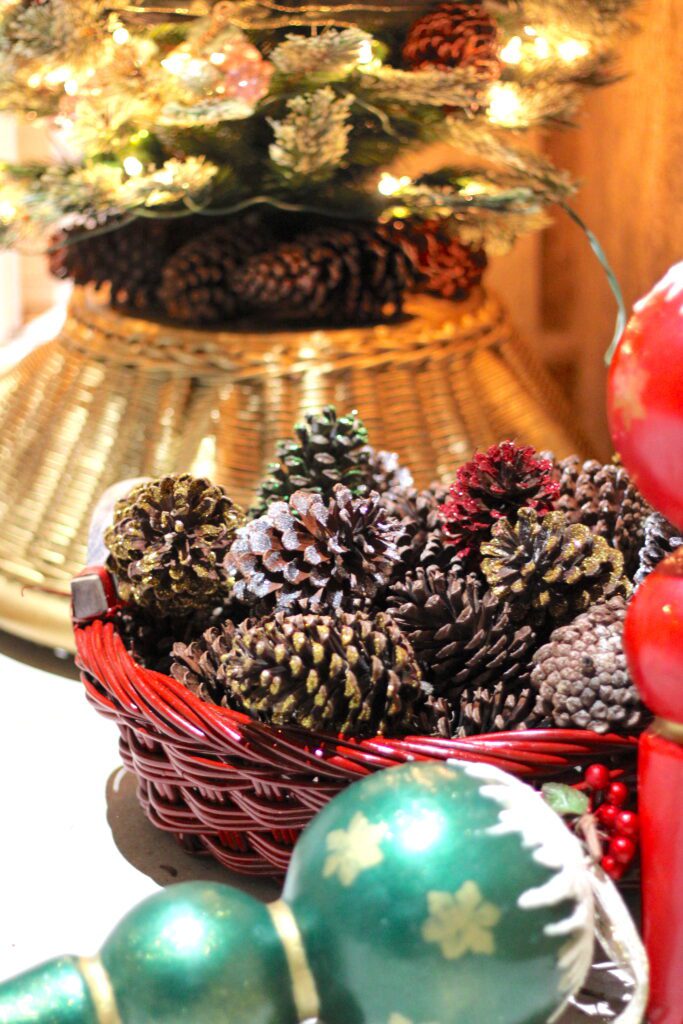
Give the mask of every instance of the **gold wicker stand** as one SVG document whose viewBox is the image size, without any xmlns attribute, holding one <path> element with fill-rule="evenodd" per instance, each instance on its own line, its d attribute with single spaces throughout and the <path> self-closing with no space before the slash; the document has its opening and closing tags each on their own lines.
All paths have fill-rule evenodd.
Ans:
<svg viewBox="0 0 683 1024">
<path fill-rule="evenodd" d="M 224 484 L 236 501 L 248 502 L 279 437 L 287 436 L 302 414 L 332 401 L 340 410 L 359 409 L 375 446 L 397 451 L 420 483 L 453 476 L 454 468 L 476 449 L 509 436 L 563 454 L 581 448 L 560 395 L 515 336 L 499 302 L 480 291 L 463 304 L 416 296 L 402 323 L 374 328 L 260 331 L 252 324 L 231 332 L 192 331 L 116 314 L 88 289 L 76 289 L 62 335 L 36 350 L 0 380 L 0 627 L 45 644 L 72 646 L 66 593 L 70 576 L 84 566 L 89 517 L 101 491 L 118 479 L 183 470 L 208 475 Z"/>
</svg>

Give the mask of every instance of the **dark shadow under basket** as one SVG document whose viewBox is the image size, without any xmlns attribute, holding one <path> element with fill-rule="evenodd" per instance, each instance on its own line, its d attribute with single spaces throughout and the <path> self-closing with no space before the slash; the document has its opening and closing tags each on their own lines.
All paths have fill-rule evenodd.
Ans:
<svg viewBox="0 0 683 1024">
<path fill-rule="evenodd" d="M 280 875 L 285 871 L 299 833 L 323 805 L 348 784 L 369 773 L 414 760 L 447 760 L 485 761 L 531 782 L 559 776 L 591 761 L 608 759 L 612 765 L 632 765 L 636 756 L 636 740 L 578 730 L 539 730 L 494 734 L 455 740 L 418 736 L 395 739 L 376 738 L 356 741 L 317 735 L 295 728 L 277 729 L 255 721 L 242 714 L 204 702 L 172 678 L 143 668 L 133 660 L 111 622 L 96 620 L 84 627 L 75 627 L 78 662 L 88 698 L 99 712 L 115 721 L 121 733 L 120 750 L 124 765 L 137 776 L 139 799 L 152 824 L 175 835 L 188 850 L 210 854 L 230 870 L 251 875 Z"/>
</svg>

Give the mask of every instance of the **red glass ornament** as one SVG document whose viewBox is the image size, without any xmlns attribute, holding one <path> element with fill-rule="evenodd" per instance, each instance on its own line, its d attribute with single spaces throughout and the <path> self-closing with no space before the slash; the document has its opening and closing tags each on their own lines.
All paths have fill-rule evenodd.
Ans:
<svg viewBox="0 0 683 1024">
<path fill-rule="evenodd" d="M 592 764 L 585 770 L 584 777 L 586 783 L 589 788 L 595 791 L 602 791 L 606 789 L 610 782 L 610 773 L 608 768 L 602 764 Z"/>
<path fill-rule="evenodd" d="M 651 504 L 679 528 L 683 528 L 683 263 L 679 263 L 637 304 L 612 360 L 608 381 L 608 415 L 614 445 L 639 489 Z"/>
<path fill-rule="evenodd" d="M 637 590 L 630 604 L 625 622 L 624 645 L 631 674 L 645 703 L 660 717 L 683 724 L 683 548 L 679 548 L 656 567 Z"/>
</svg>

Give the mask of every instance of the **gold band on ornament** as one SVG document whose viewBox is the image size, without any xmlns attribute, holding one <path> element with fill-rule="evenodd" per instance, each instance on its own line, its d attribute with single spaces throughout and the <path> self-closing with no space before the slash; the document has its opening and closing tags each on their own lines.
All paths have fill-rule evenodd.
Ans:
<svg viewBox="0 0 683 1024">
<path fill-rule="evenodd" d="M 283 945 L 290 975 L 293 998 L 299 1021 L 306 1021 L 318 1018 L 320 1011 L 320 1003 L 316 984 L 311 972 L 299 927 L 289 906 L 282 899 L 269 904 L 267 908 L 276 931 Z"/>
<path fill-rule="evenodd" d="M 108 975 L 98 957 L 80 957 L 78 961 L 78 966 L 94 1004 L 98 1024 L 122 1024 L 116 1003 L 114 992 Z"/>
<path fill-rule="evenodd" d="M 656 717 L 651 728 L 658 736 L 680 745 L 683 745 L 683 724 L 678 723 L 668 720 L 662 718 Z"/>
</svg>

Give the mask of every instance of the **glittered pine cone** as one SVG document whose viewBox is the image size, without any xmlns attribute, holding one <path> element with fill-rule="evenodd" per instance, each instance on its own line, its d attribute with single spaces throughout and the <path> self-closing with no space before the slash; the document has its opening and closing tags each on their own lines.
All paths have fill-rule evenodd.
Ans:
<svg viewBox="0 0 683 1024">
<path fill-rule="evenodd" d="M 113 524 L 105 534 L 105 543 L 110 552 L 112 565 L 119 578 L 122 591 L 139 604 L 155 609 L 160 614 L 176 614 L 221 604 L 230 593 L 230 579 L 224 567 L 225 556 L 245 518 L 242 509 L 233 503 L 222 488 L 204 479 L 184 474 L 165 477 L 141 484 L 116 504 Z"/>
<path fill-rule="evenodd" d="M 412 487 L 414 483 L 411 471 L 400 463 L 399 456 L 395 453 L 375 449 L 371 447 L 368 468 L 368 487 L 382 495 L 390 491 L 406 490 Z"/>
<path fill-rule="evenodd" d="M 434 565 L 445 571 L 457 561 L 457 552 L 454 546 L 446 541 L 441 529 L 440 507 L 447 493 L 446 488 L 438 484 L 434 484 L 425 490 L 394 488 L 381 495 L 381 502 L 390 517 L 400 520 L 401 532 L 397 541 L 400 559 L 395 568 L 395 578 L 402 579 L 407 571 Z"/>
<path fill-rule="evenodd" d="M 454 237 L 443 220 L 425 220 L 410 219 L 393 225 L 411 259 L 418 275 L 418 289 L 451 300 L 464 300 L 480 282 L 487 265 L 487 259 L 483 250 L 467 246 Z"/>
<path fill-rule="evenodd" d="M 298 725 L 309 730 L 355 737 L 398 734 L 411 729 L 413 708 L 421 692 L 420 672 L 408 642 L 388 614 L 338 613 L 331 615 L 288 615 L 277 613 L 250 626 L 246 624 L 237 631 L 220 669 L 222 682 L 253 715 L 264 718 L 276 725 Z"/>
<path fill-rule="evenodd" d="M 534 724 L 534 707 L 537 695 L 529 684 L 520 690 L 508 690 L 503 682 L 485 686 L 465 689 L 453 703 L 443 698 L 429 698 L 423 716 L 424 729 L 432 735 L 450 739 L 464 738 L 477 735 L 522 730 Z"/>
<path fill-rule="evenodd" d="M 218 625 L 210 627 L 200 636 L 191 643 L 176 642 L 173 647 L 170 674 L 189 690 L 205 700 L 238 710 L 243 710 L 240 702 L 226 689 L 221 674 L 221 670 L 232 647 L 237 627 L 229 619 Z"/>
<path fill-rule="evenodd" d="M 617 461 L 605 465 L 593 459 L 579 464 L 575 456 L 558 463 L 560 491 L 556 508 L 567 513 L 572 522 L 584 523 L 595 533 L 600 535 L 624 554 L 625 570 L 628 576 L 632 577 L 638 566 L 638 555 L 644 541 L 644 524 L 652 509 L 632 482 L 626 468 Z"/>
<path fill-rule="evenodd" d="M 174 246 L 174 234 L 167 222 L 138 218 L 122 223 L 119 217 L 103 215 L 100 219 L 79 220 L 56 233 L 51 240 L 49 264 L 52 275 L 62 279 L 70 278 L 78 285 L 93 284 L 97 287 L 109 284 L 111 305 L 144 315 L 154 312 L 159 306 L 158 294 L 163 266 Z"/>
<path fill-rule="evenodd" d="M 434 68 L 444 69 L 457 68 L 470 68 L 478 75 L 486 79 L 493 80 L 499 76 L 501 67 L 498 52 L 499 41 L 496 22 L 487 12 L 482 4 L 475 3 L 471 2 L 443 2 L 419 19 L 410 30 L 403 49 L 404 64 L 411 69 Z"/>
<path fill-rule="evenodd" d="M 465 577 L 454 571 L 446 574 L 434 565 L 426 569 L 418 568 L 393 584 L 390 590 L 388 604 L 390 612 L 412 645 L 426 681 L 434 685 L 434 697 L 444 697 L 456 704 L 463 692 L 501 681 L 506 692 L 519 691 L 528 681 L 532 651 L 537 640 L 533 628 L 515 623 L 510 605 L 500 601 L 472 574 Z"/>
<path fill-rule="evenodd" d="M 639 586 L 664 558 L 683 545 L 683 535 L 663 516 L 657 512 L 653 512 L 645 519 L 644 530 L 644 541 L 639 553 L 638 569 L 634 578 L 634 586 Z"/>
<path fill-rule="evenodd" d="M 386 583 L 398 558 L 396 540 L 401 526 L 387 516 L 376 493 L 356 499 L 346 487 L 336 484 L 331 498 L 326 501 L 319 495 L 299 490 L 286 502 L 272 502 L 264 514 L 240 529 L 225 562 L 225 571 L 235 580 L 234 593 L 237 599 L 248 605 L 264 604 L 270 608 L 324 613 L 339 608 L 354 610 L 367 607 Z"/>
<path fill-rule="evenodd" d="M 632 588 L 623 572 L 623 556 L 601 536 L 593 534 L 584 524 L 571 524 L 564 513 L 553 512 L 541 517 L 532 509 L 524 508 L 519 511 L 516 526 L 502 518 L 493 526 L 492 539 L 481 546 L 483 572 L 495 597 L 510 601 L 515 619 L 532 621 L 540 625 L 550 622 L 561 623 L 585 611 L 594 603 L 617 595 L 628 596 Z"/>
<path fill-rule="evenodd" d="M 292 241 L 283 242 L 247 260 L 233 279 L 234 292 L 244 304 L 259 313 L 268 313 L 280 319 L 345 324 L 362 324 L 378 322 L 397 316 L 402 310 L 404 293 L 414 285 L 415 277 L 411 262 L 389 227 L 381 225 L 351 224 L 344 227 L 321 227 Z"/>
<path fill-rule="evenodd" d="M 597 604 L 568 624 L 553 631 L 547 644 L 536 651 L 531 679 L 538 696 L 536 714 L 548 718 L 555 727 L 589 729 L 599 733 L 638 731 L 644 727 L 647 713 L 630 678 L 622 641 L 627 605 L 623 598 L 617 596 L 605 603 Z"/>
<path fill-rule="evenodd" d="M 504 518 L 514 523 L 520 508 L 530 508 L 542 513 L 552 510 L 559 486 L 553 476 L 553 462 L 539 456 L 532 447 L 518 445 L 511 441 L 505 441 L 477 454 L 470 461 L 459 467 L 448 497 L 441 507 L 441 515 L 444 533 L 463 557 L 477 558 L 482 541 L 488 539 L 495 523 Z"/>
<path fill-rule="evenodd" d="M 258 515 L 274 500 L 286 500 L 296 491 L 302 489 L 320 494 L 325 498 L 330 497 L 335 484 L 342 484 L 355 495 L 366 493 L 369 489 L 368 484 L 372 451 L 367 442 L 368 437 L 366 428 L 355 411 L 340 417 L 331 404 L 320 412 L 307 415 L 303 421 L 294 427 L 294 439 L 278 442 L 275 461 L 269 468 L 269 474 L 260 487 L 256 508 Z"/>
<path fill-rule="evenodd" d="M 212 325 L 225 323 L 235 318 L 240 311 L 240 303 L 234 288 L 234 277 L 247 259 L 271 244 L 271 236 L 263 224 L 252 217 L 234 219 L 205 231 L 182 246 L 165 264 L 160 292 L 160 298 L 166 313 L 173 320 L 192 325 Z"/>
</svg>

